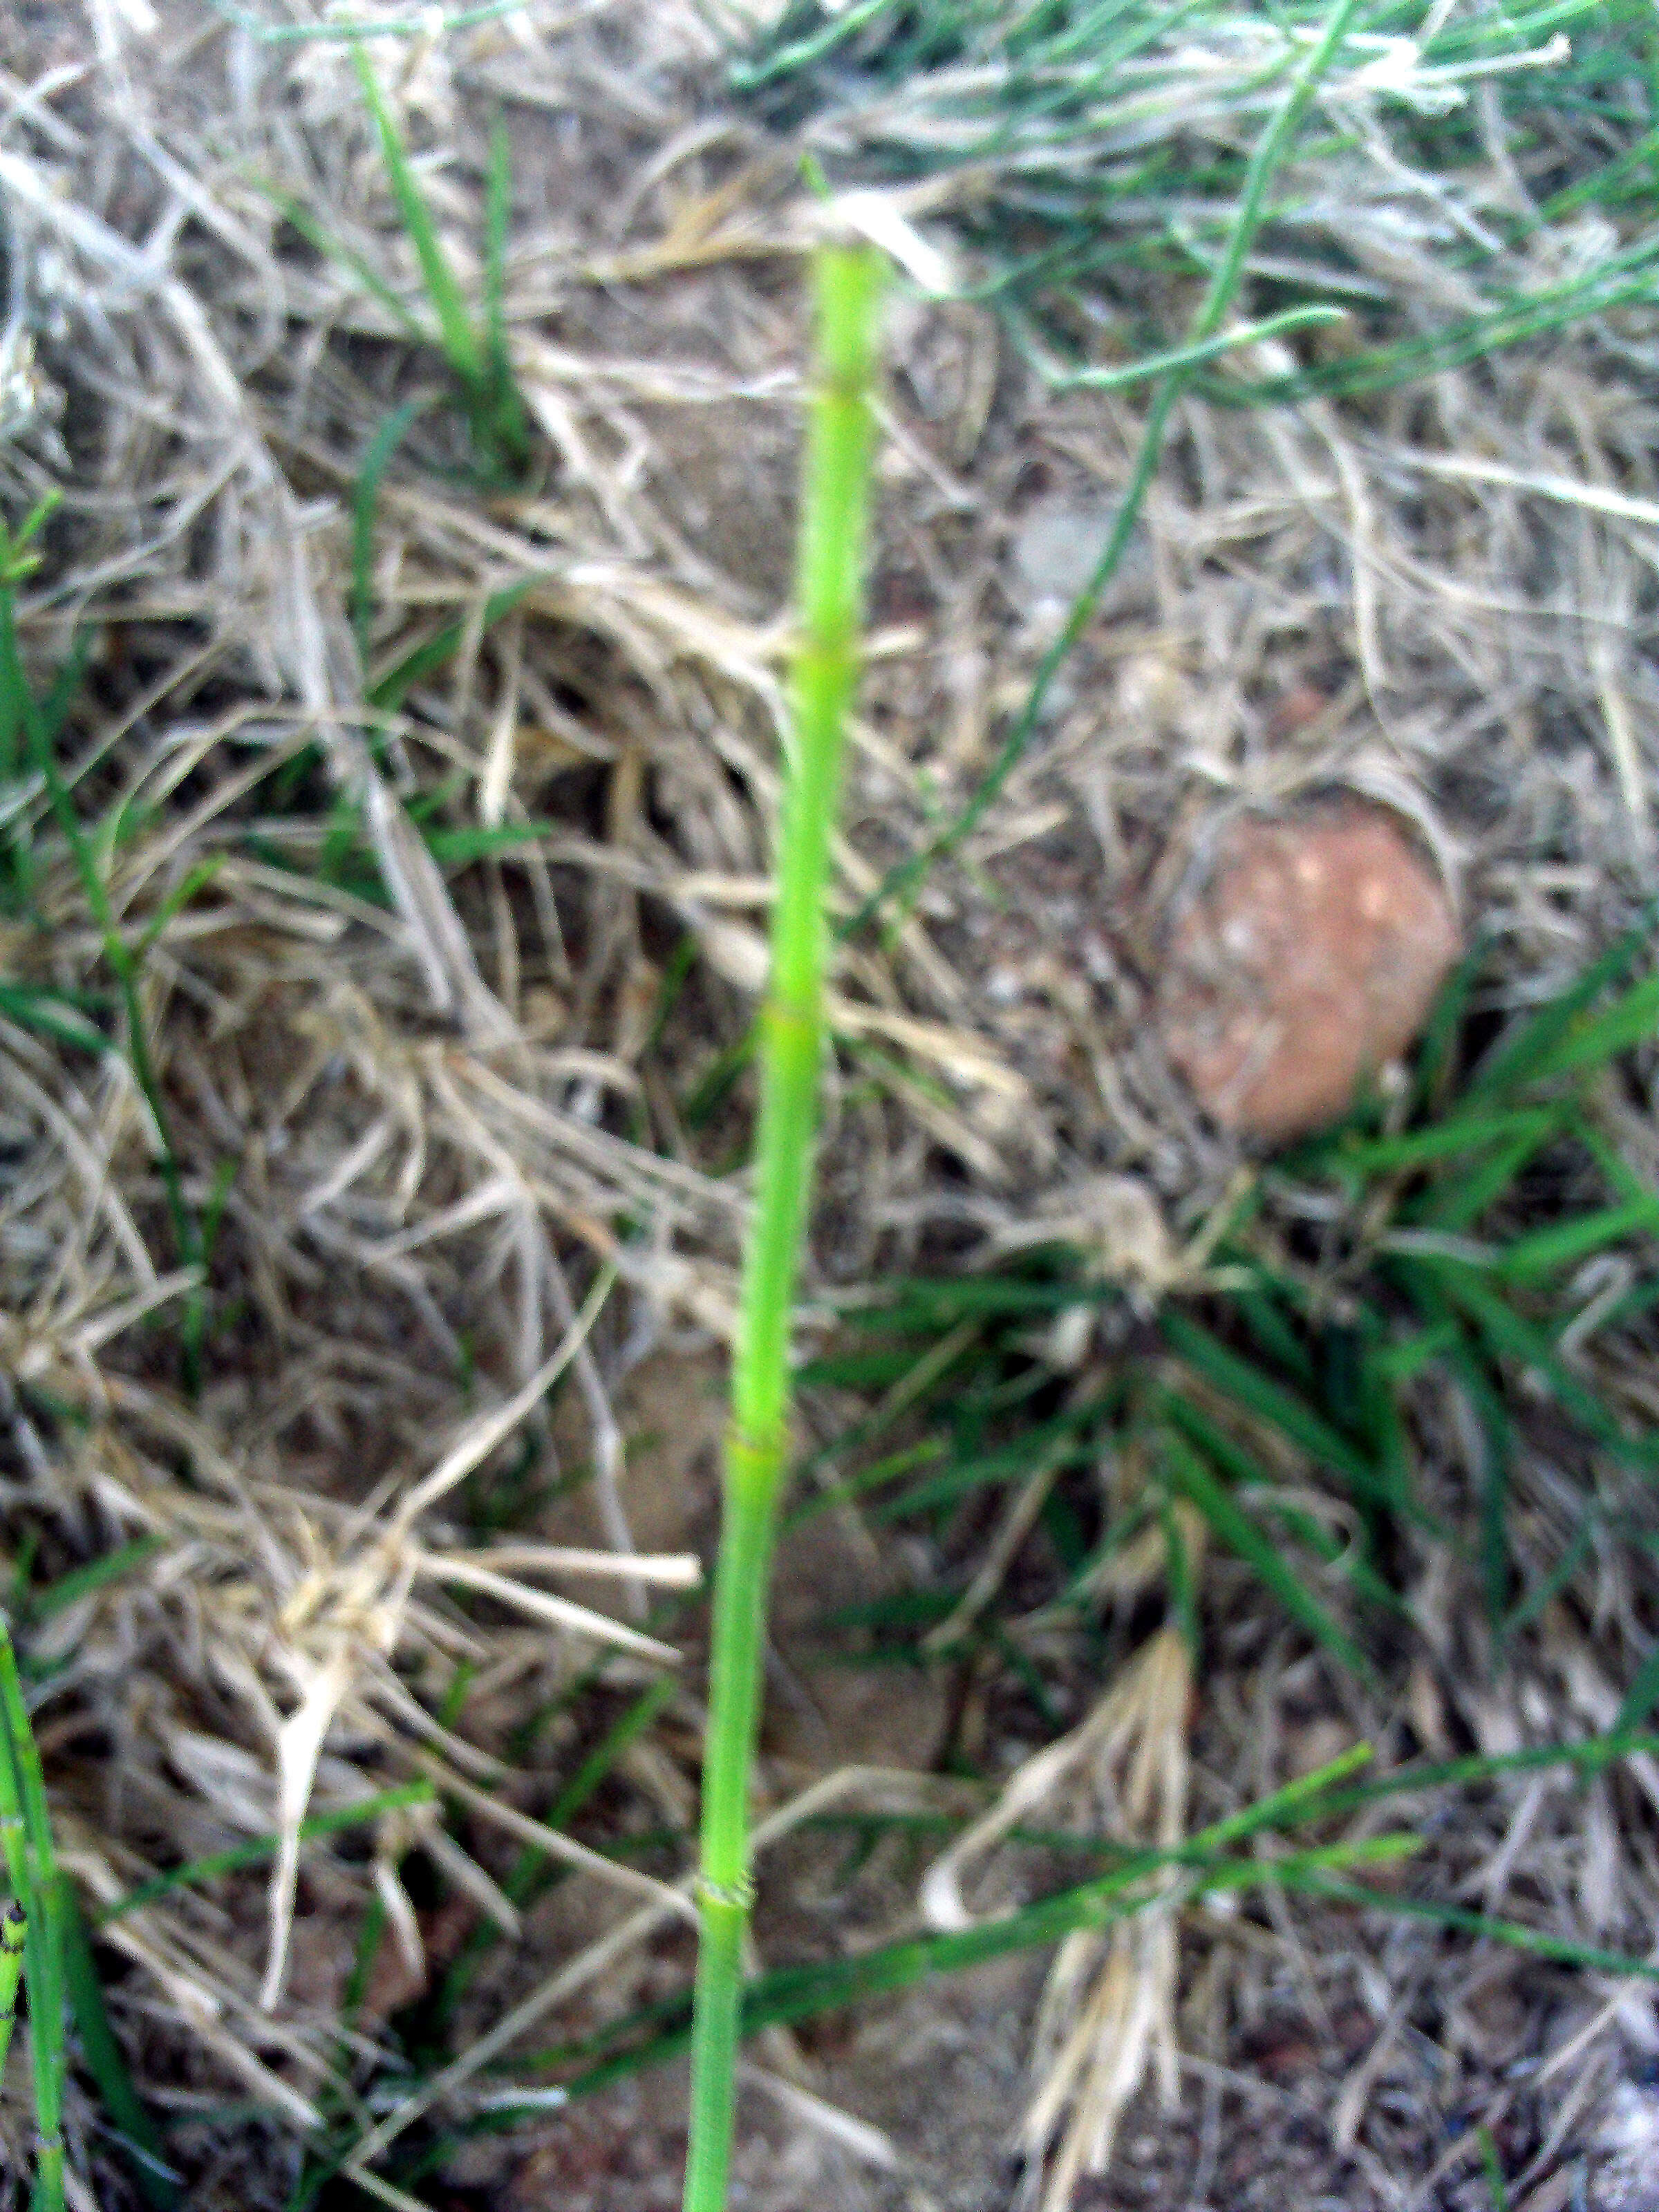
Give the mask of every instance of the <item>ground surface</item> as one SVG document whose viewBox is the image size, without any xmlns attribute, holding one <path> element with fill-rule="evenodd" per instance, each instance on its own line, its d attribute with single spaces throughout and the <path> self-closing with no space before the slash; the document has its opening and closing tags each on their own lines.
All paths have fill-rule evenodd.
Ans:
<svg viewBox="0 0 1659 2212">
<path fill-rule="evenodd" d="M 41 872 L 5 910 L 7 973 L 54 993 L 59 1025 L 0 1008 L 7 1559 L 40 1588 L 143 1537 L 134 1572 L 21 1615 L 66 1863 L 89 1906 L 317 1809 L 424 1776 L 447 1799 L 307 1848 L 284 1940 L 268 1861 L 112 1920 L 97 1952 L 141 2094 L 166 2125 L 190 2203 L 252 2211 L 292 2202 L 303 2142 L 356 2139 L 550 1978 L 574 1978 L 495 2066 L 447 2082 L 440 2124 L 463 2127 L 558 2044 L 684 1985 L 690 1940 L 673 1923 L 601 1957 L 595 1947 L 686 1865 L 702 1717 L 696 1607 L 672 1614 L 680 1686 L 610 1762 L 570 1832 L 636 1871 L 579 1873 L 525 1908 L 433 2044 L 420 2009 L 477 1932 L 526 1836 L 659 1670 L 461 1577 L 507 1540 L 712 1557 L 725 1339 L 730 1328 L 752 1103 L 742 1050 L 763 969 L 805 349 L 808 144 L 847 182 L 904 175 L 927 127 L 859 74 L 857 53 L 787 96 L 744 95 L 712 16 L 688 4 L 534 6 L 374 57 L 451 251 L 476 293 L 489 131 L 504 114 L 513 155 L 504 313 L 533 422 L 527 485 L 481 485 L 345 46 L 268 40 L 231 8 L 99 0 L 6 11 L 0 192 L 13 308 L 0 388 L 0 502 L 14 525 L 49 484 L 66 489 L 21 597 L 25 660 L 44 689 L 82 637 L 90 655 L 61 744 L 113 913 L 142 945 L 160 1098 L 192 1217 L 215 1223 L 199 1386 L 180 1366 L 181 1302 L 191 1280 L 155 1133 L 122 1053 L 63 1030 L 83 1004 L 118 1030 L 102 932 L 38 786 L 14 778 Z M 1027 751 L 890 934 L 866 933 L 841 956 L 807 1340 L 831 1344 L 830 1316 L 878 1278 L 981 1269 L 1060 1240 L 1127 1289 L 1123 1329 L 1059 1324 L 1032 1355 L 1050 1361 L 1052 1400 L 1110 1358 L 1149 1363 L 1149 1316 L 1165 1292 L 1203 1285 L 1205 1228 L 1261 1156 L 1206 1113 L 1159 1019 L 1166 957 L 1241 821 L 1383 808 L 1443 916 L 1487 933 L 1475 1018 L 1490 1030 L 1558 987 L 1636 913 L 1652 881 L 1656 423 L 1649 309 L 1623 308 L 1404 388 L 1291 409 L 1178 406 L 1143 520 Z M 1193 1905 L 1135 1956 L 1173 2094 L 1127 2100 L 1078 2207 L 1659 2212 L 1659 2024 L 1643 1983 L 1270 1887 L 1244 1911 Z M 1184 1833 L 1366 1739 L 1388 1765 L 1605 1729 L 1652 1641 L 1652 1512 L 1547 1408 L 1523 1422 L 1510 1504 L 1522 1619 L 1498 1655 L 1479 1596 L 1480 1424 L 1455 1390 L 1413 1431 L 1429 1502 L 1455 1543 L 1401 1539 L 1406 1608 L 1373 1683 L 1361 1690 L 1199 1531 L 1205 1662 L 1127 1748 L 1044 1802 L 1056 1826 Z M 842 918 L 970 797 L 1109 529 L 1145 418 L 1144 387 L 1054 392 L 1020 318 L 906 295 L 894 301 L 867 676 L 850 771 L 836 909 Z M 1009 1535 L 998 1596 L 1024 1641 L 899 1663 L 847 1608 L 969 1588 L 1011 1525 L 992 1492 L 910 1522 L 823 1512 L 781 1552 L 762 1809 L 824 1802 L 961 1820 L 1086 1722 L 1165 1623 L 1162 1552 L 1101 1578 L 1094 1615 L 1057 1630 L 1043 1615 L 1066 1577 L 1061 1516 Z M 1000 2212 L 1031 2202 L 1015 2148 L 1042 2047 L 1046 1952 L 769 2033 L 746 2093 L 737 2201 L 769 2212 Z M 1639 218 L 1597 206 L 1531 220 L 1592 140 L 1607 157 L 1651 122 L 1644 83 L 1571 129 L 1547 107 L 1524 171 L 1480 92 L 1455 175 L 1406 163 L 1422 106 L 1375 141 L 1369 93 L 1322 112 L 1348 150 L 1295 175 L 1251 312 L 1297 254 L 1412 331 L 1481 304 L 1461 246 L 1494 236 L 1505 283 L 1536 287 L 1607 263 Z M 1428 1842 L 1424 1892 L 1563 1939 L 1650 1951 L 1659 1770 L 1510 1778 L 1400 1808 Z M 684 2084 L 675 2066 L 453 2144 L 418 2186 L 433 2207 L 655 2212 L 677 2203 Z M 931 1844 L 818 1828 L 787 1837 L 763 1863 L 757 1938 L 764 1964 L 836 1956 L 914 1932 Z M 1118 362 L 1188 322 L 1201 286 L 1188 265 L 1131 261 L 1109 309 L 1080 289 L 1066 336 Z M 988 206 L 1012 190 L 994 164 L 906 210 L 961 275 L 981 277 Z M 70 2110 L 78 2169 L 112 2211 L 139 2200 L 83 2080 Z M 1200 168 L 1252 143 L 1267 108 L 1154 125 Z M 1603 1103 L 1650 1181 L 1659 1147 L 1646 1066 Z M 1190 70 L 1248 76 L 1267 32 L 1204 18 Z M 803 1453 L 868 1413 L 871 1393 L 829 1385 L 803 1406 Z M 1060 1485 L 1073 1511 L 1109 1509 L 1134 1469 L 1109 1453 Z M 536 1584 L 632 1620 L 616 1583 L 530 1561 Z M 993 1856 L 966 1887 L 975 1910 L 1048 1886 Z M 534 1388 L 598 1282 L 590 1332 L 548 1408 Z M 416 1486 L 471 1439 L 483 1470 L 430 1502 Z M 339 2041 L 367 1909 L 384 1932 L 356 1990 L 356 2042 Z M 3 2118 L 15 2153 L 27 2136 L 15 2059 Z M 1650 1350 L 1620 1401 L 1652 1413 Z M 1292 359 L 1276 339 L 1244 372 L 1273 377 Z"/>
</svg>

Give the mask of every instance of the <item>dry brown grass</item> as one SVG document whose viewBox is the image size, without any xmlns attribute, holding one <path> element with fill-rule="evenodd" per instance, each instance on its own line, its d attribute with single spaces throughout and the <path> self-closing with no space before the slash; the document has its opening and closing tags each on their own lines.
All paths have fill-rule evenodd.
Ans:
<svg viewBox="0 0 1659 2212">
<path fill-rule="evenodd" d="M 143 1565 L 26 1633 L 67 1863 L 95 1906 L 162 1866 L 277 1830 L 283 1846 L 258 1912 L 251 1884 L 180 1892 L 108 1924 L 131 1969 L 112 2001 L 148 2090 L 191 2104 L 253 2096 L 276 2130 L 228 2130 L 201 2152 L 191 2202 L 279 2203 L 319 2097 L 353 2095 L 337 2047 L 337 1972 L 296 1992 L 288 1976 L 296 1883 L 325 1931 L 373 1890 L 413 1968 L 423 1925 L 399 1863 L 418 1837 L 446 1881 L 515 1929 L 490 1820 L 526 1840 L 536 1820 L 505 1758 L 511 1728 L 581 1678 L 626 1688 L 664 1656 L 636 1624 L 673 1557 L 639 1557 L 617 1395 L 654 1349 L 722 1340 L 729 1322 L 743 1196 L 741 1085 L 702 1119 L 686 1107 L 721 1054 L 741 1044 L 763 971 L 799 398 L 793 151 L 722 93 L 712 36 L 691 5 L 538 4 L 446 39 L 375 49 L 457 264 L 476 271 L 486 126 L 504 101 L 515 150 L 506 310 L 544 459 L 529 489 L 481 493 L 434 356 L 283 219 L 284 195 L 416 302 L 412 260 L 343 46 L 264 43 L 194 0 L 11 10 L 0 127 L 13 310 L 0 501 L 24 510 L 49 484 L 65 495 L 23 611 L 37 667 L 91 639 L 64 747 L 87 817 L 127 822 L 104 858 L 120 927 L 137 936 L 204 862 L 144 962 L 145 1007 L 191 1203 L 228 1170 L 204 1388 L 190 1403 L 169 1346 L 188 1279 L 168 1243 L 153 1134 L 124 1059 L 76 1054 L 0 1021 L 0 1349 L 9 1447 L 0 1508 L 38 1583 L 142 1535 Z M 1520 993 L 1544 993 L 1626 915 L 1652 873 L 1653 526 L 1659 496 L 1651 378 L 1621 325 L 1442 377 L 1362 409 L 1231 413 L 1184 406 L 1136 552 L 1057 691 L 1036 744 L 892 939 L 844 950 L 817 1287 L 832 1305 L 872 1276 L 1065 1233 L 1153 1291 L 1205 1263 L 1203 1225 L 1241 1164 L 1198 1120 L 1146 1019 L 1162 914 L 1237 809 L 1343 787 L 1382 800 L 1418 824 Z M 837 873 L 841 911 L 968 795 L 1127 473 L 1135 404 L 1080 392 L 1054 396 L 981 310 L 905 301 L 896 315 L 876 620 Z M 1141 2066 L 1175 2067 L 1174 1935 L 1164 1917 L 1109 1947 L 1108 1981 L 1061 1990 L 1042 2031 L 1073 2057 L 1028 2124 L 1039 2153 L 1103 2049 L 1061 2154 L 1062 2177 L 1109 2145 Z M 1495 1906 L 1523 1858 L 1530 1878 L 1576 1887 L 1591 1929 L 1657 1894 L 1641 1825 L 1551 1780 L 1502 1799 L 1508 1831 L 1441 1838 L 1449 1864 Z M 1456 1692 L 1455 1593 L 1422 1600 L 1430 1644 L 1446 1645 L 1411 1681 L 1413 1725 L 1431 1748 L 1463 1730 L 1496 1748 L 1517 1730 L 1606 1725 L 1619 1694 L 1589 1641 L 1552 1616 L 1513 1692 Z M 684 1907 L 684 1890 L 586 1859 L 598 1944 L 521 1965 L 520 2003 L 421 2095 L 465 2111 L 466 2084 Z M 369 441 L 406 398 L 434 401 L 386 474 L 373 560 L 372 679 L 451 620 L 460 647 L 392 714 L 367 711 L 349 618 L 350 499 Z M 606 1559 L 573 1562 L 538 1523 L 503 1553 L 467 1527 L 459 1485 L 510 1437 L 528 1435 L 544 1468 L 592 1463 L 587 1540 Z M 1267 1787 L 1303 1730 L 1334 1715 L 1273 1646 L 1217 1688 L 1212 1727 Z M 7 966 L 79 989 L 100 979 L 99 939 L 38 790 L 5 795 L 52 855 L 37 926 L 8 925 Z M 1261 2021 L 1292 1983 L 1318 2014 L 1322 1990 L 1377 1986 L 1341 1941 L 1281 1927 L 1276 1954 L 1200 1972 L 1192 2006 Z M 1449 283 L 1421 207 L 1398 177 L 1332 216 L 1332 234 L 1407 296 Z M 420 1776 L 472 1815 L 466 1844 L 388 1814 L 366 1860 L 321 1847 L 305 1858 L 300 1818 Z M 1148 1740 L 1175 1764 L 1126 1785 L 1130 1828 L 1163 1833 L 1188 1790 L 1167 1684 Z M 1459 221 L 1478 222 L 1525 190 L 1498 157 L 1455 186 Z M 1107 1776 L 1120 1742 L 1116 1688 L 1075 1741 Z M 910 1804 L 920 1784 L 850 1769 L 814 1788 Z M 1340 2101 L 1339 2145 L 1387 2070 L 1381 2039 Z M 465 865 L 422 834 L 523 829 Z M 670 1711 L 682 1771 L 701 1716 L 689 1676 Z M 416 2116 L 362 2112 L 363 2156 Z M 434 1717 L 459 1667 L 476 1670 L 453 1724 Z M 534 579 L 512 613 L 486 627 L 494 591 Z M 567 1370 L 573 1403 L 550 1420 L 547 1393 Z"/>
</svg>

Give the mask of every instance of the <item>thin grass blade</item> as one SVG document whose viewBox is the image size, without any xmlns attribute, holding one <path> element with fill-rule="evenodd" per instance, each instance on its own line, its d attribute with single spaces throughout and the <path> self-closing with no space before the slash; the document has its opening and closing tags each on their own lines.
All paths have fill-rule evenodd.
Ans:
<svg viewBox="0 0 1659 2212">
<path fill-rule="evenodd" d="M 1160 1437 L 1161 1452 L 1170 1484 L 1201 1513 L 1220 1543 L 1249 1565 L 1290 1615 L 1347 1672 L 1361 1681 L 1370 1680 L 1373 1671 L 1362 1652 L 1288 1565 L 1280 1549 L 1237 1503 L 1232 1493 L 1217 1480 L 1195 1451 L 1173 1430 L 1164 1430 Z"/>
<path fill-rule="evenodd" d="M 362 42 L 353 46 L 353 58 L 364 98 L 375 127 L 399 211 L 416 256 L 429 301 L 437 319 L 442 349 L 454 377 L 471 394 L 482 393 L 485 381 L 485 356 L 462 291 L 446 256 L 429 210 L 376 75 Z"/>
<path fill-rule="evenodd" d="M 78 1905 L 64 1876 L 58 1876 L 58 1893 L 67 1994 L 77 2032 L 81 2057 L 121 2142 L 138 2190 L 154 2212 L 176 2212 L 184 2202 L 179 2180 L 168 2162 L 160 2130 L 139 2097 L 108 2015 L 96 1963 Z"/>
</svg>

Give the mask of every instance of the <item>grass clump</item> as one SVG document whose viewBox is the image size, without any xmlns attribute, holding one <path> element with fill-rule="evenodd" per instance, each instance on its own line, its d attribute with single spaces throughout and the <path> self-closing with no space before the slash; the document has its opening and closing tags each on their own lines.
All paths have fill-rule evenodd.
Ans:
<svg viewBox="0 0 1659 2212">
<path fill-rule="evenodd" d="M 511 152 L 505 125 L 498 117 L 491 130 L 485 184 L 481 303 L 475 310 L 447 253 L 382 85 L 361 37 L 350 37 L 352 59 L 404 228 L 413 249 L 430 319 L 425 320 L 362 256 L 348 246 L 313 210 L 288 192 L 276 194 L 286 220 L 319 252 L 347 268 L 410 339 L 441 355 L 468 431 L 475 459 L 485 483 L 498 489 L 521 482 L 533 458 L 528 417 L 510 360 L 505 315 L 506 247 L 511 197 Z M 418 401 L 392 410 L 372 440 L 360 490 L 353 617 L 361 630 L 365 611 L 363 592 L 364 531 L 372 528 L 374 492 L 392 454 L 422 408 Z"/>
<path fill-rule="evenodd" d="M 817 1362 L 807 1379 L 836 1386 L 884 1384 L 921 1435 L 895 1455 L 891 1424 L 866 1422 L 836 1445 L 803 1514 L 837 1503 L 940 1536 L 977 1495 L 1031 1479 L 1035 1465 L 1080 1471 L 1051 1498 L 1041 1522 L 1064 1573 L 1060 1605 L 1085 1604 L 1118 1556 L 1180 1500 L 1342 1672 L 1366 1685 L 1405 1632 L 1404 1563 L 1425 1547 L 1449 1546 L 1482 1590 L 1492 1664 L 1586 1565 L 1590 1530 L 1611 1526 L 1595 1486 L 1558 1559 L 1522 1569 L 1511 1538 L 1510 1498 L 1534 1409 L 1547 1406 L 1587 1466 L 1599 1459 L 1646 1484 L 1659 1462 L 1659 1428 L 1626 1409 L 1619 1378 L 1640 1370 L 1659 1294 L 1659 1196 L 1620 1144 L 1618 1123 L 1631 1055 L 1659 1038 L 1651 911 L 1562 992 L 1510 1023 L 1482 1048 L 1468 1011 L 1481 957 L 1474 954 L 1449 988 L 1405 1095 L 1359 1106 L 1345 1123 L 1262 1169 L 1211 1235 L 1201 1273 L 1147 1308 L 1059 1250 L 1002 1274 L 896 1284 L 855 1321 L 850 1349 Z M 1423 1481 L 1425 1389 L 1461 1397 L 1480 1436 L 1467 1513 L 1449 1519 L 1446 1485 Z M 921 1652 L 919 1632 L 890 1600 L 848 1621 L 877 1653 Z M 1140 1477 L 1103 1523 L 1083 1474 L 1105 1452 Z M 1632 1686 L 1619 1725 L 1640 1726 L 1659 1695 L 1659 1665 L 1647 1665 Z M 1340 1504 L 1344 1540 L 1289 1477 L 1309 1474 Z M 924 1390 L 907 1397 L 902 1381 L 933 1362 Z M 981 1640 L 998 1627 L 994 1609 L 974 1624 Z"/>
<path fill-rule="evenodd" d="M 403 222 L 414 249 L 436 329 L 426 331 L 388 289 L 376 283 L 374 291 L 417 337 L 437 343 L 450 372 L 480 465 L 488 477 L 501 483 L 518 480 L 528 466 L 531 453 L 527 419 L 509 359 L 502 309 L 507 228 L 511 187 L 509 149 L 505 127 L 498 119 L 492 131 L 486 179 L 483 313 L 476 317 L 444 250 L 427 202 L 368 55 L 361 43 L 353 46 L 353 57 L 366 104 L 373 119 Z"/>
<path fill-rule="evenodd" d="M 798 0 L 760 35 L 734 40 L 728 71 L 737 96 L 803 131 L 833 173 L 960 188 L 959 220 L 980 255 L 979 295 L 995 302 L 1044 374 L 1061 386 L 1115 374 L 1099 356 L 1134 328 L 1153 329 L 1182 286 L 1212 274 L 1249 179 L 1249 150 L 1328 18 L 1307 0 L 1267 12 L 1211 0 L 1174 10 L 1141 0 L 1072 0 L 1042 9 L 896 0 L 840 9 Z M 1632 117 L 1630 91 L 1650 82 L 1651 19 L 1636 0 L 1553 0 L 1515 9 L 1403 10 L 1389 0 L 1366 0 L 1350 13 L 1321 99 L 1325 127 L 1305 143 L 1249 264 L 1261 290 L 1279 307 L 1338 298 L 1355 319 L 1351 342 L 1281 374 L 1207 380 L 1208 395 L 1246 405 L 1323 392 L 1374 392 L 1648 297 L 1644 277 L 1659 248 L 1651 218 L 1654 118 Z M 1428 333 L 1410 329 L 1413 264 L 1443 254 L 1486 299 Z M 1538 182 L 1535 215 L 1493 197 L 1480 174 L 1489 151 L 1474 94 L 1489 85 L 1510 153 Z M 1601 210 L 1619 231 L 1607 252 L 1563 281 L 1542 235 L 1590 210 Z M 1380 250 L 1386 224 L 1396 240 L 1393 259 Z"/>
</svg>

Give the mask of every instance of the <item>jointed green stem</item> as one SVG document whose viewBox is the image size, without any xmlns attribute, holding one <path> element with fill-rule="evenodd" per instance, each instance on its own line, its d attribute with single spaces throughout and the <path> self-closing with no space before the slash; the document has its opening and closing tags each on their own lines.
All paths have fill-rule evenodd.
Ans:
<svg viewBox="0 0 1659 2212">
<path fill-rule="evenodd" d="M 749 1908 L 748 1796 L 764 1658 L 767 1584 L 777 1498 L 788 1451 L 790 1317 L 811 1190 L 817 1081 L 823 1040 L 824 904 L 830 843 L 836 810 L 843 726 L 857 680 L 871 432 L 870 399 L 881 264 L 868 247 L 825 247 L 816 263 L 818 384 L 811 416 L 798 575 L 800 632 L 793 676 L 793 744 L 781 831 L 769 987 L 761 1020 L 761 1091 L 755 1212 L 746 1254 L 726 1459 L 722 1539 L 715 1583 L 708 1743 L 703 1780 L 702 1929 L 692 2055 L 692 2120 L 684 2212 L 723 2212 L 729 2169 L 744 1938 Z"/>
<path fill-rule="evenodd" d="M 26 1947 L 27 1917 L 24 1905 L 15 1897 L 0 1911 L 0 2079 L 3 2076 L 15 2021 L 18 1993 Z"/>
</svg>

